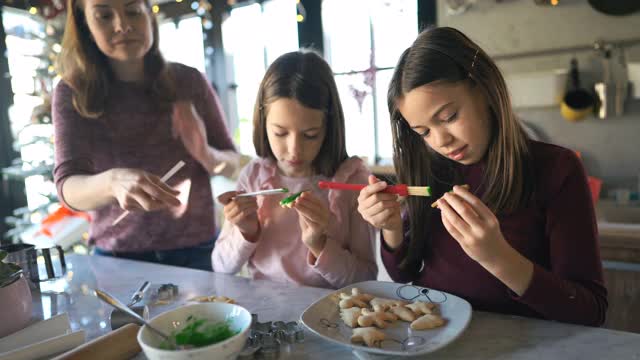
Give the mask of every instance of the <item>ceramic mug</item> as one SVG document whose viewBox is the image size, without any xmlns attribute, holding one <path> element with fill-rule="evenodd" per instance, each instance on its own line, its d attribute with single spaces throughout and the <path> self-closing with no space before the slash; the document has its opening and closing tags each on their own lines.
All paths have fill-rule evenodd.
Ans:
<svg viewBox="0 0 640 360">
<path fill-rule="evenodd" d="M 24 328 L 30 321 L 32 313 L 32 297 L 28 282 L 23 273 L 16 281 L 4 287 L 0 287 L 0 317 L 3 321 L 0 321 L 0 338 Z"/>
</svg>

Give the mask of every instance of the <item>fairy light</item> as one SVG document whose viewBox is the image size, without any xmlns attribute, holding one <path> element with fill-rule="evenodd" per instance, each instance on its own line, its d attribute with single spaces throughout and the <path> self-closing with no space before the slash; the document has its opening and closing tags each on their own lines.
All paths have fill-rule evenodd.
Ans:
<svg viewBox="0 0 640 360">
<path fill-rule="evenodd" d="M 153 5 L 152 8 L 152 12 L 157 14 L 160 10 L 160 7 L 157 5 Z"/>
<path fill-rule="evenodd" d="M 296 0 L 296 9 L 297 13 L 296 20 L 300 23 L 304 21 L 306 16 L 306 10 L 302 4 L 299 0 Z"/>
<path fill-rule="evenodd" d="M 29 8 L 29 13 L 33 15 L 36 15 L 38 12 L 37 8 L 32 6 L 32 7 Z"/>
<path fill-rule="evenodd" d="M 559 0 L 551 0 L 550 2 L 552 6 L 557 6 L 559 4 Z"/>
<path fill-rule="evenodd" d="M 180 3 L 184 0 L 174 0 L 178 3 Z"/>
</svg>

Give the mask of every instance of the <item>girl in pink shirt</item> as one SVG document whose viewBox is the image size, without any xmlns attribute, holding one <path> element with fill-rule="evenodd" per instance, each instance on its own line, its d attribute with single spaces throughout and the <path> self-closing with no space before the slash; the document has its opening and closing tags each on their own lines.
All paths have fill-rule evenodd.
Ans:
<svg viewBox="0 0 640 360">
<path fill-rule="evenodd" d="M 338 288 L 355 282 L 376 279 L 377 269 L 374 257 L 374 230 L 357 212 L 357 193 L 318 189 L 317 182 L 323 180 L 365 184 L 369 173 L 360 158 L 347 156 L 345 141 L 344 116 L 331 69 L 325 61 L 315 53 L 303 51 L 282 55 L 268 69 L 259 88 L 254 114 L 254 145 L 259 158 L 249 163 L 240 174 L 236 191 L 224 193 L 218 199 L 224 206 L 225 222 L 212 254 L 212 263 L 215 272 L 236 273 L 247 261 L 252 277 L 319 287 Z M 292 193 L 305 191 L 293 204 L 292 208 L 281 208 L 278 202 L 287 195 L 272 195 L 253 197 L 235 197 L 238 193 L 285 187 Z"/>
</svg>

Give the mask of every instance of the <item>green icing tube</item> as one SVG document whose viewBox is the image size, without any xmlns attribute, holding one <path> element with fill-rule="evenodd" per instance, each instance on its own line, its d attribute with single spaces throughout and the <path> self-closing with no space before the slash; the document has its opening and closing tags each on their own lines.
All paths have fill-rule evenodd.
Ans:
<svg viewBox="0 0 640 360">
<path fill-rule="evenodd" d="M 281 206 L 287 206 L 295 201 L 304 191 L 303 191 L 296 193 L 281 200 L 280 203 Z"/>
</svg>

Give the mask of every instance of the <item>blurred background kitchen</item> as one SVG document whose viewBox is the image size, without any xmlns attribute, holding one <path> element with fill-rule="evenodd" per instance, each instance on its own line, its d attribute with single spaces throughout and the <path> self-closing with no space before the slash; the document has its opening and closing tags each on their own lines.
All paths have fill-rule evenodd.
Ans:
<svg viewBox="0 0 640 360">
<path fill-rule="evenodd" d="M 454 26 L 469 35 L 494 57 L 505 74 L 517 114 L 532 138 L 565 146 L 579 153 L 586 167 L 597 212 L 610 306 L 607 327 L 640 332 L 640 67 L 640 0 L 267 0 L 263 1 L 217 0 L 155 0 L 153 10 L 160 21 L 160 47 L 166 59 L 190 65 L 205 73 L 220 95 L 237 148 L 248 158 L 254 156 L 251 121 L 257 88 L 267 66 L 280 54 L 308 46 L 322 53 L 334 70 L 346 117 L 348 152 L 365 158 L 376 174 L 393 177 L 389 116 L 386 107 L 386 90 L 397 58 L 423 27 L 437 25 Z M 66 251 L 88 254 L 87 233 L 90 217 L 60 207 L 52 180 L 53 148 L 50 106 L 51 92 L 58 80 L 53 64 L 60 50 L 66 11 L 64 0 L 1 0 L 0 13 L 0 240 L 1 244 L 26 243 L 42 247 L 60 246 Z M 217 193 L 233 188 L 233 181 L 211 178 Z"/>
</svg>

